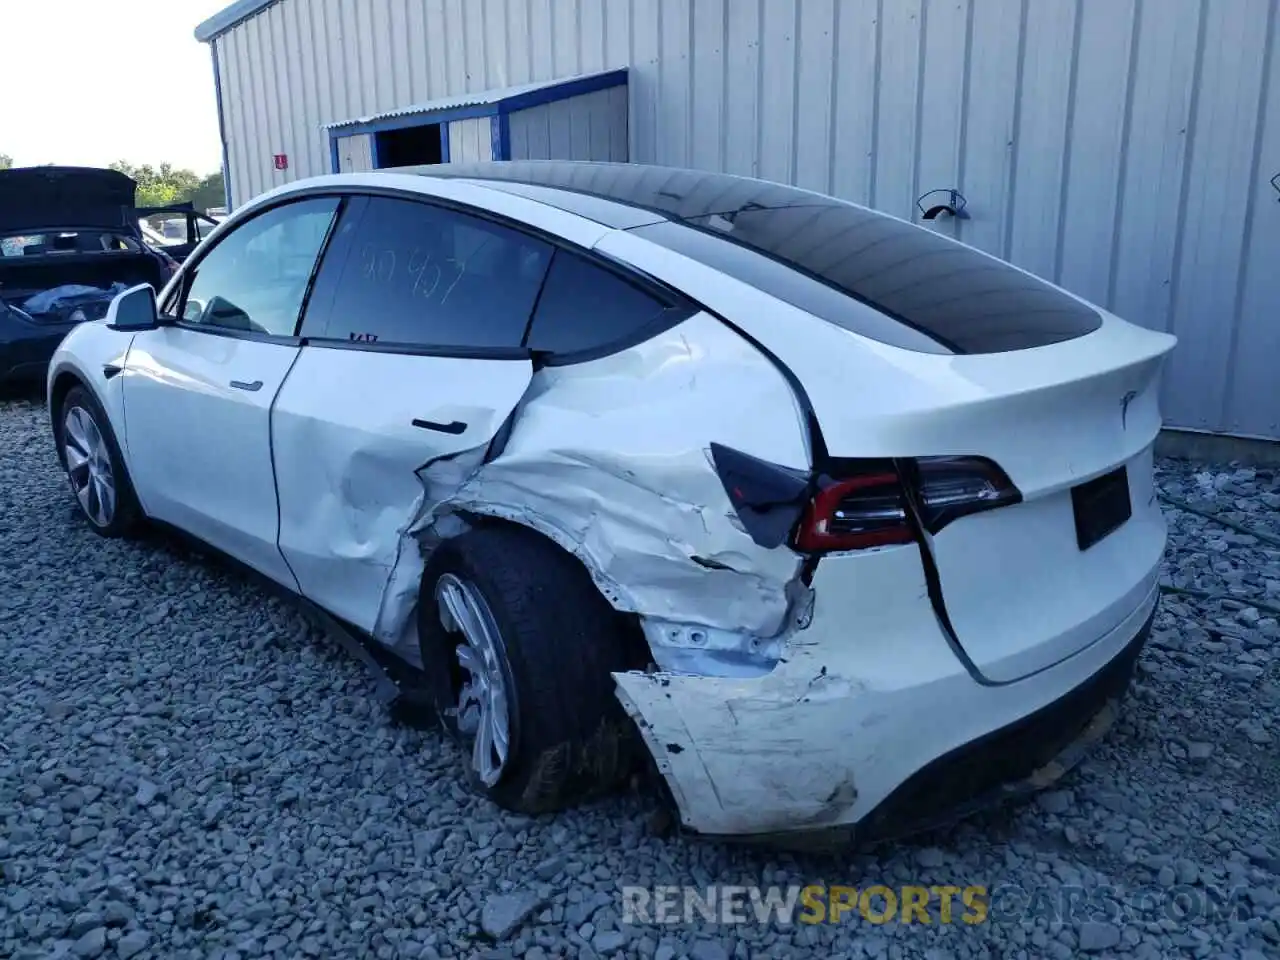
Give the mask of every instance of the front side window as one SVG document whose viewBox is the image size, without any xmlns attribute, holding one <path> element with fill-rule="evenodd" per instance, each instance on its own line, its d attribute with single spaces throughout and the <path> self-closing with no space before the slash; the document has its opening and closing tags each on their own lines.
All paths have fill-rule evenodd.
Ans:
<svg viewBox="0 0 1280 960">
<path fill-rule="evenodd" d="M 195 265 L 182 312 L 183 322 L 199 326 L 279 336 L 293 336 L 310 278 L 336 212 L 339 199 L 326 197 L 304 200 L 276 207 L 242 224 L 226 236 Z"/>
<path fill-rule="evenodd" d="M 551 256 L 552 246 L 538 239 L 500 225 L 459 212 L 412 201 L 373 197 L 349 237 L 343 237 L 343 256 L 328 256 L 316 280 L 316 307 L 328 309 L 308 335 L 326 339 L 388 345 L 452 348 L 495 348 L 520 346 Z"/>
</svg>

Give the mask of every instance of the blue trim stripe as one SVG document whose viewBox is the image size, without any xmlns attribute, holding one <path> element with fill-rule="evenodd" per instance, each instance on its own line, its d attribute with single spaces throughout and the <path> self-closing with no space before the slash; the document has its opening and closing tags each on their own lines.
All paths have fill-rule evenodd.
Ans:
<svg viewBox="0 0 1280 960">
<path fill-rule="evenodd" d="M 450 163 L 450 151 L 449 134 L 450 128 L 448 123 L 441 123 L 439 127 L 441 163 Z"/>
<path fill-rule="evenodd" d="M 222 169 L 224 180 L 224 200 L 228 214 L 233 209 L 231 198 L 231 175 L 227 142 L 225 128 L 222 89 L 218 59 L 218 53 L 215 44 L 210 43 L 209 47 L 212 61 L 217 114 L 221 147 Z"/>
<path fill-rule="evenodd" d="M 491 147 L 490 160 L 510 159 L 503 155 L 502 146 L 502 125 L 503 115 L 496 114 L 490 118 L 490 139 Z"/>
</svg>

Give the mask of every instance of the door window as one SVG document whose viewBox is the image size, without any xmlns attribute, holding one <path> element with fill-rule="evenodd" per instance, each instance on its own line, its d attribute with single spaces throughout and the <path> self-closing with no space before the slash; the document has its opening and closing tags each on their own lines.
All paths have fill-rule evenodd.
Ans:
<svg viewBox="0 0 1280 960">
<path fill-rule="evenodd" d="M 374 197 L 342 246 L 345 255 L 327 257 L 316 279 L 315 311 L 309 313 L 305 334 L 310 337 L 393 345 L 452 348 L 520 347 L 551 256 L 552 247 L 539 239 L 479 218 L 423 203 Z"/>
<path fill-rule="evenodd" d="M 240 225 L 226 236 L 196 264 L 188 286 L 182 320 L 193 325 L 279 336 L 293 336 L 310 277 L 338 207 L 338 198 L 313 198 L 276 207 Z"/>
</svg>

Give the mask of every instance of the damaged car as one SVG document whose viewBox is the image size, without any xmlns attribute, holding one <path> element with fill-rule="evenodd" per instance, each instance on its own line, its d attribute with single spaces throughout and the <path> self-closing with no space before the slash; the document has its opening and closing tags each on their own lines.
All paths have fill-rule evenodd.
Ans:
<svg viewBox="0 0 1280 960">
<path fill-rule="evenodd" d="M 114 295 L 137 284 L 163 285 L 177 268 L 174 259 L 145 245 L 134 212 L 136 184 L 128 175 L 108 169 L 47 166 L 0 170 L 0 381 L 43 381 L 50 358 L 65 334 L 79 323 L 103 318 Z"/>
<path fill-rule="evenodd" d="M 141 284 L 117 297 L 103 321 L 78 326 L 57 351 L 46 386 L 57 451 L 89 527 L 105 536 L 129 535 L 148 519 L 177 527 L 240 561 L 422 672 L 435 710 L 466 747 L 470 779 L 499 805 L 528 813 L 558 809 L 617 785 L 644 745 L 689 830 L 738 837 L 821 832 L 888 837 L 1054 781 L 1109 725 L 1154 619 L 1166 529 L 1152 482 L 1160 370 L 1176 339 L 1132 325 L 1032 275 L 930 230 L 828 196 L 746 178 L 649 166 L 548 161 L 439 166 L 314 178 L 277 188 L 236 211 L 158 294 Z"/>
</svg>

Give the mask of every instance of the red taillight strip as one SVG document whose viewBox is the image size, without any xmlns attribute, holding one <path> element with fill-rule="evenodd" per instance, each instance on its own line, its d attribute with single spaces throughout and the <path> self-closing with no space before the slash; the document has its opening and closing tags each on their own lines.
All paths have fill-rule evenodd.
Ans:
<svg viewBox="0 0 1280 960">
<path fill-rule="evenodd" d="M 805 510 L 792 542 L 796 550 L 808 553 L 853 550 L 910 543 L 918 537 L 936 533 L 958 517 L 1019 502 L 1022 496 L 998 465 L 983 457 L 947 457 L 895 460 L 899 472 L 884 469 L 883 461 L 868 461 L 860 466 L 866 473 L 857 472 L 860 465 L 855 461 L 844 461 L 841 479 L 825 478 Z M 949 472 L 962 477 L 979 478 L 987 484 L 993 495 L 935 505 L 926 504 L 924 493 L 928 480 Z M 875 528 L 856 532 L 831 530 L 836 520 L 858 521 L 856 494 L 879 488 L 899 499 L 902 517 L 875 516 L 869 506 L 862 522 Z M 847 518 L 836 517 L 841 505 L 849 497 L 855 497 Z M 914 504 L 914 511 L 927 514 L 913 518 L 908 515 L 909 504 Z"/>
<path fill-rule="evenodd" d="M 882 546 L 897 545 L 911 542 L 912 534 L 906 522 L 905 507 L 901 523 L 875 530 L 856 533 L 832 532 L 829 528 L 843 500 L 860 491 L 875 488 L 889 488 L 901 494 L 901 485 L 896 474 L 881 472 L 861 475 L 833 482 L 815 494 L 804 514 L 795 539 L 795 548 L 807 552 L 865 549 Z"/>
</svg>

